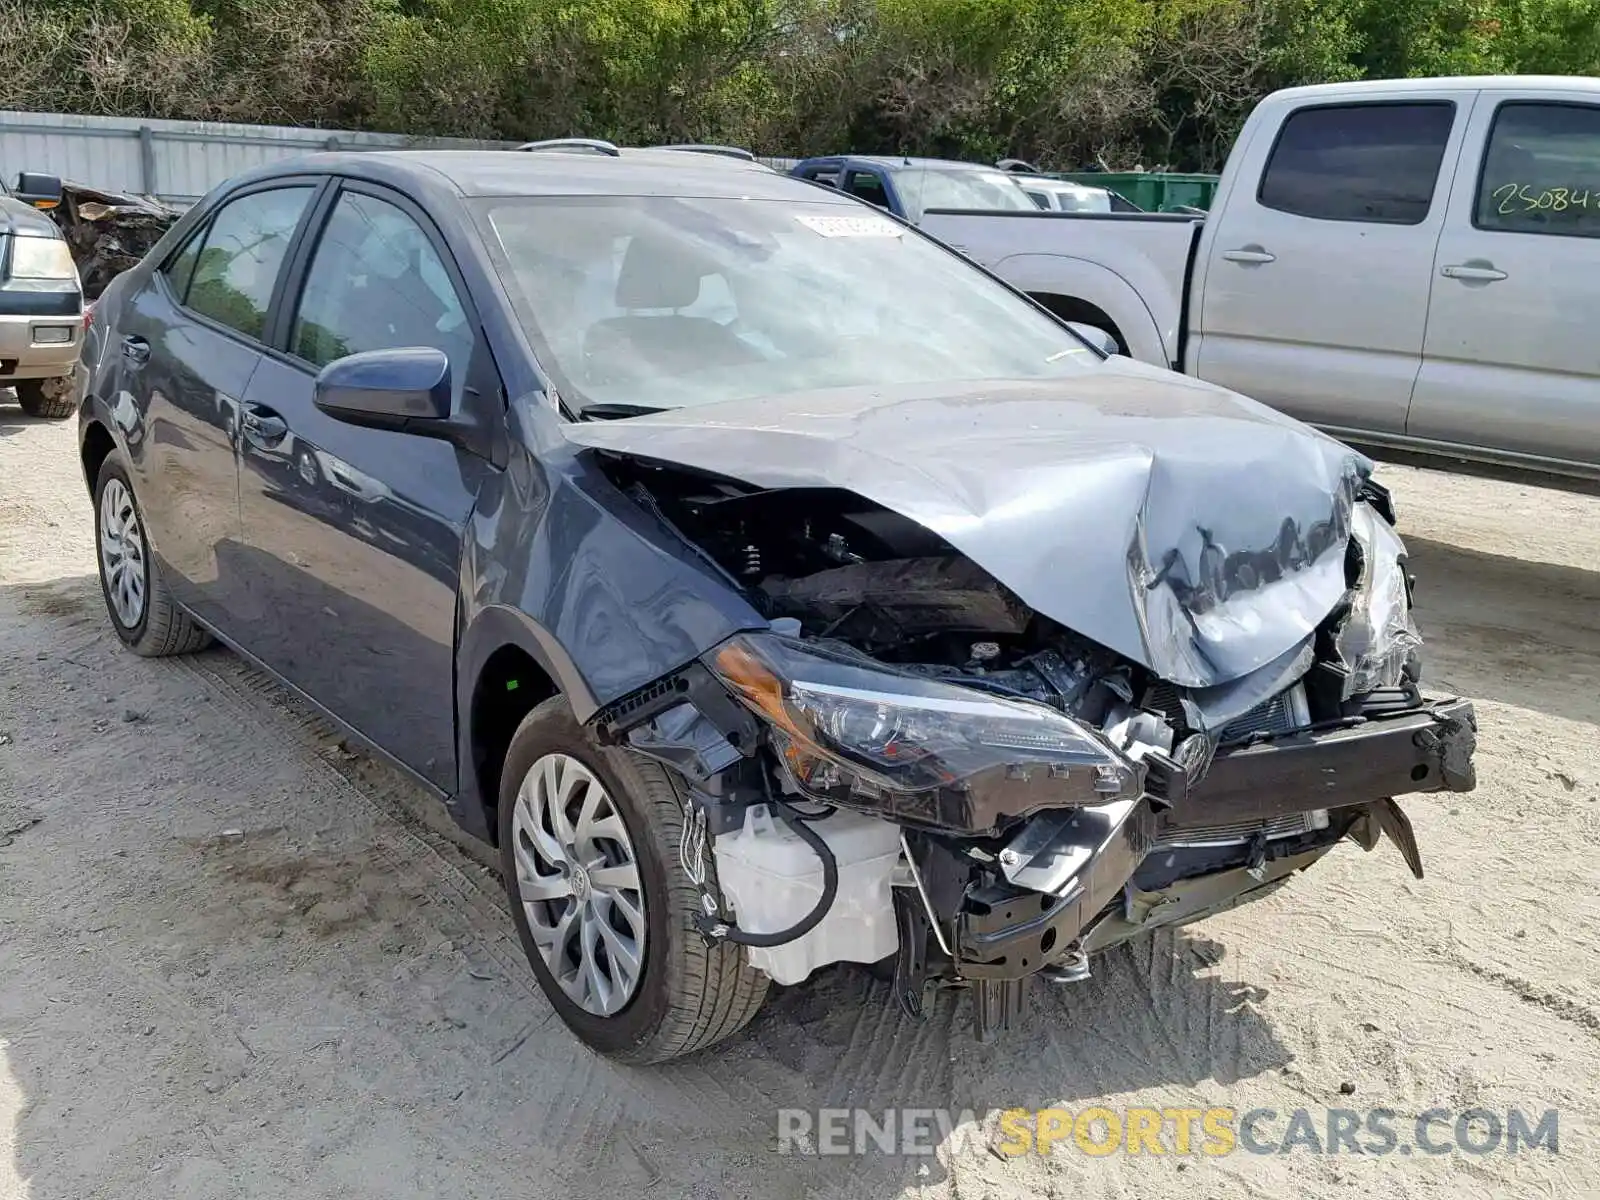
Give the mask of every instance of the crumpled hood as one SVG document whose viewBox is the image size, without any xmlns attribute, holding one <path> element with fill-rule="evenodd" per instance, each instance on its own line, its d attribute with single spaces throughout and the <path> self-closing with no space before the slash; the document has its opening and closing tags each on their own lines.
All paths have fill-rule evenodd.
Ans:
<svg viewBox="0 0 1600 1200">
<path fill-rule="evenodd" d="M 1183 686 L 1208 687 L 1238 679 L 1300 647 L 1347 591 L 1344 561 L 1356 491 L 1373 466 L 1363 455 L 1289 418 L 1221 388 L 1117 358 L 1078 377 L 1043 383 L 984 382 L 892 389 L 847 389 L 716 403 L 623 420 L 567 424 L 567 439 L 584 446 L 716 473 L 764 488 L 846 488 L 941 535 L 1036 610 Z"/>
</svg>

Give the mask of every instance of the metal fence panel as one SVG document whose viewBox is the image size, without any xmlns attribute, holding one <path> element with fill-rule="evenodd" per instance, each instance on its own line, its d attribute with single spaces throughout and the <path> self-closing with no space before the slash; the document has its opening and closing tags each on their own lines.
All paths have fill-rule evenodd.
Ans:
<svg viewBox="0 0 1600 1200">
<path fill-rule="evenodd" d="M 218 184 L 243 171 L 278 160 L 332 148 L 348 150 L 512 148 L 517 143 L 448 139 L 426 139 L 372 132 L 0 111 L 0 174 L 11 180 L 21 170 L 44 172 L 101 189 L 151 195 L 182 207 L 192 203 Z"/>
<path fill-rule="evenodd" d="M 152 196 L 184 208 L 230 177 L 268 163 L 326 149 L 359 150 L 396 149 L 513 149 L 521 143 L 445 138 L 419 138 L 375 132 L 107 117 L 0 110 L 0 176 L 11 181 L 19 171 L 39 171 L 99 189 Z M 799 160 L 764 156 L 759 161 L 784 171 Z"/>
</svg>

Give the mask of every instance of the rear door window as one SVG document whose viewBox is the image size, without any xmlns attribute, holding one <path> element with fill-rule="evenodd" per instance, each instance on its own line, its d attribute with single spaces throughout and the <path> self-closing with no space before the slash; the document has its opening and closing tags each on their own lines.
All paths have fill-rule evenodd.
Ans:
<svg viewBox="0 0 1600 1200">
<path fill-rule="evenodd" d="M 1455 106 L 1448 101 L 1408 103 L 1373 103 L 1303 108 L 1292 113 L 1282 127 L 1263 175 L 1257 200 L 1265 207 L 1316 220 L 1412 225 L 1425 221 L 1434 197 L 1443 155 L 1454 122 Z"/>
<path fill-rule="evenodd" d="M 840 183 L 840 172 L 838 168 L 822 166 L 813 166 L 804 168 L 800 172 L 800 177 L 815 182 L 828 186 L 837 188 Z"/>
<path fill-rule="evenodd" d="M 213 219 L 193 271 L 186 298 L 188 308 L 254 339 L 263 338 L 270 302 L 292 237 L 315 189 L 306 185 L 250 193 L 224 205 Z"/>
<path fill-rule="evenodd" d="M 1492 126 L 1476 196 L 1474 223 L 1484 230 L 1566 236 L 1600 237 L 1600 107 L 1578 104 L 1516 101 L 1501 104 Z"/>
<path fill-rule="evenodd" d="M 882 179 L 872 172 L 856 170 L 849 173 L 845 190 L 851 194 L 882 208 L 889 209 L 889 199 Z"/>
</svg>

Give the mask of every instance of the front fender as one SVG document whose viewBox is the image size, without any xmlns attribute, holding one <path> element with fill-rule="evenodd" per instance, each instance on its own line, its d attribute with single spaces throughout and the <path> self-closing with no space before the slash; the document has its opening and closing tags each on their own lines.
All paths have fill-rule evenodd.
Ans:
<svg viewBox="0 0 1600 1200">
<path fill-rule="evenodd" d="M 576 448 L 561 434 L 552 413 L 526 409 L 514 415 L 534 427 L 514 439 L 508 470 L 491 476 L 480 495 L 463 547 L 461 627 L 464 639 L 490 636 L 487 630 L 516 631 L 521 646 L 544 667 L 570 703 L 578 720 L 679 668 L 737 632 L 767 625 L 746 599 L 675 532 L 613 484 L 591 450 Z"/>
<path fill-rule="evenodd" d="M 513 438 L 510 464 L 486 480 L 463 542 L 456 678 L 458 789 L 453 806 L 461 823 L 480 833 L 483 812 L 473 765 L 472 697 L 490 656 L 509 644 L 529 655 L 568 702 L 578 722 L 588 722 L 605 706 L 681 668 L 739 631 L 766 627 L 766 621 L 683 540 L 617 488 L 596 465 L 594 451 L 577 452 L 554 427 L 551 416 L 522 409 L 512 415 L 526 435 Z"/>
<path fill-rule="evenodd" d="M 477 611 L 461 636 L 457 652 L 456 701 L 461 731 L 470 745 L 470 714 L 474 688 L 489 658 L 505 646 L 514 646 L 526 653 L 540 668 L 559 692 L 566 697 L 576 713 L 592 714 L 598 706 L 587 681 L 577 665 L 553 635 L 527 614 L 503 603 L 494 603 Z"/>
</svg>

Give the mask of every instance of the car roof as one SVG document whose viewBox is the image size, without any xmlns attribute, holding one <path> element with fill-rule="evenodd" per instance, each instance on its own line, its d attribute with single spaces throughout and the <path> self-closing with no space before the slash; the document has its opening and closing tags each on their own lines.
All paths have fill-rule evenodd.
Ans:
<svg viewBox="0 0 1600 1200">
<path fill-rule="evenodd" d="M 1426 95 L 1456 91 L 1478 91 L 1497 92 L 1511 90 L 1531 92 L 1548 91 L 1590 96 L 1600 95 L 1600 81 L 1590 77 L 1523 75 L 1484 75 L 1446 77 L 1395 79 L 1378 79 L 1310 85 L 1286 89 L 1274 95 L 1283 100 L 1356 98 L 1375 93 L 1398 94 L 1422 93 Z"/>
<path fill-rule="evenodd" d="M 239 182 L 306 173 L 341 174 L 395 184 L 411 179 L 431 190 L 442 184 L 460 197 L 528 197 L 551 195 L 688 196 L 711 198 L 790 199 L 797 201 L 854 204 L 854 199 L 822 190 L 757 163 L 712 154 L 660 149 L 626 149 L 615 155 L 581 150 L 458 150 L 327 152 L 281 161 L 241 176 Z"/>
<path fill-rule="evenodd" d="M 997 168 L 985 164 L 935 158 L 873 155 L 836 155 L 816 157 L 804 160 L 796 166 L 864 163 L 892 169 L 919 168 L 957 169 L 977 172 L 1004 173 Z"/>
</svg>

